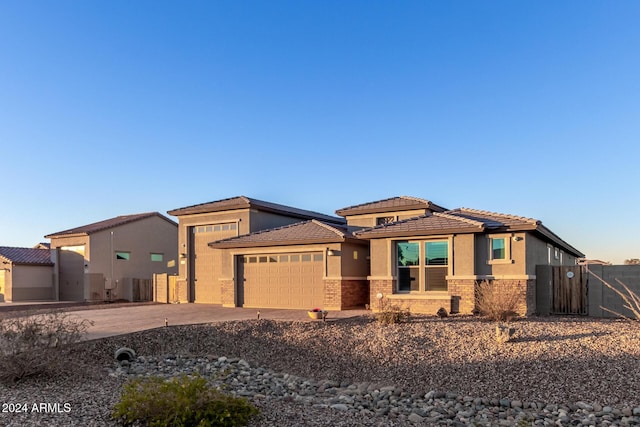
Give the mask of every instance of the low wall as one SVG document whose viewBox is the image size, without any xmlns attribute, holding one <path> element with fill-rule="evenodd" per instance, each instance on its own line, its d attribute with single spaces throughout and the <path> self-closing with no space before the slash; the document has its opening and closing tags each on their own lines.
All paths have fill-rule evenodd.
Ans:
<svg viewBox="0 0 640 427">
<path fill-rule="evenodd" d="M 585 267 L 588 274 L 588 312 L 590 316 L 599 317 L 616 317 L 616 315 L 607 311 L 604 308 L 620 313 L 626 316 L 632 316 L 632 312 L 622 306 L 625 304 L 622 298 L 602 282 L 604 281 L 624 292 L 623 288 L 616 280 L 622 281 L 631 291 L 640 296 L 640 265 L 615 265 L 611 266 L 603 265 L 590 265 Z"/>
</svg>

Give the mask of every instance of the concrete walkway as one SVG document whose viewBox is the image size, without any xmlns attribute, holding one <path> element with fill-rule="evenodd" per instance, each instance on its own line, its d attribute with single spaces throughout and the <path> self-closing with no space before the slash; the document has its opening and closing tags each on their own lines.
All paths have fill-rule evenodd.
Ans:
<svg viewBox="0 0 640 427">
<path fill-rule="evenodd" d="M 240 320 L 256 319 L 259 310 L 261 319 L 296 321 L 320 321 L 309 319 L 306 310 L 224 308 L 220 305 L 202 304 L 154 304 L 135 306 L 72 311 L 68 313 L 78 318 L 91 320 L 95 323 L 88 331 L 87 339 L 94 339 L 140 331 L 165 326 L 165 318 L 169 325 L 181 325 Z M 365 310 L 350 310 L 346 311 L 329 311 L 327 321 L 358 316 L 370 313 Z"/>
</svg>

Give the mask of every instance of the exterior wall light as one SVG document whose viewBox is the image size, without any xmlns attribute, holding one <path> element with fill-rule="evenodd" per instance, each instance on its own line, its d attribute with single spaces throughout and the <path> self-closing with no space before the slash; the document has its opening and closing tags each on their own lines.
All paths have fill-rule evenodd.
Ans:
<svg viewBox="0 0 640 427">
<path fill-rule="evenodd" d="M 327 252 L 327 256 L 334 256 L 336 255 L 336 251 L 331 249 L 328 249 Z"/>
</svg>

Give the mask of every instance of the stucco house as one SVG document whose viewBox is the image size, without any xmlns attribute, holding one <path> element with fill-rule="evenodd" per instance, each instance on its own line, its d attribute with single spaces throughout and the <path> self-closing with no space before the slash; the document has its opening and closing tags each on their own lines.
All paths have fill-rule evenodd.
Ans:
<svg viewBox="0 0 640 427">
<path fill-rule="evenodd" d="M 450 210 L 425 199 L 403 196 L 354 205 L 336 211 L 340 218 L 261 201 L 242 196 L 169 211 L 179 217 L 180 277 L 185 283 L 187 300 L 197 302 L 221 303 L 226 306 L 292 308 L 319 308 L 340 310 L 369 304 L 375 310 L 379 298 L 384 297 L 417 312 L 433 313 L 443 306 L 447 311 L 470 313 L 475 307 L 475 287 L 484 280 L 513 287 L 522 294 L 521 313 L 530 314 L 536 310 L 535 279 L 536 265 L 575 265 L 576 259 L 584 255 L 534 219 L 464 208 Z"/>
<path fill-rule="evenodd" d="M 369 279 L 370 287 L 370 300 L 373 307 L 378 298 L 383 297 L 401 304 L 416 312 L 434 313 L 441 307 L 453 312 L 471 313 L 475 307 L 475 291 L 477 283 L 486 280 L 498 285 L 513 287 L 521 294 L 520 314 L 536 313 L 536 265 L 575 265 L 577 258 L 585 256 L 544 226 L 539 220 L 517 216 L 464 208 L 441 212 L 432 212 L 421 216 L 384 224 L 354 232 L 356 237 L 370 241 L 371 267 Z"/>
<path fill-rule="evenodd" d="M 112 300 L 123 299 L 131 301 L 151 299 L 151 281 L 154 273 L 166 273 L 175 274 L 177 270 L 177 251 L 178 245 L 177 224 L 157 211 L 139 214 L 125 215 L 50 234 L 44 237 L 51 239 L 52 260 L 55 264 L 53 273 L 55 293 L 59 300 L 80 301 Z"/>
<path fill-rule="evenodd" d="M 51 254 L 49 249 L 9 247 L 0 247 L 0 302 L 39 301 L 54 300 L 53 271 L 54 264 L 51 259 Z"/>
</svg>

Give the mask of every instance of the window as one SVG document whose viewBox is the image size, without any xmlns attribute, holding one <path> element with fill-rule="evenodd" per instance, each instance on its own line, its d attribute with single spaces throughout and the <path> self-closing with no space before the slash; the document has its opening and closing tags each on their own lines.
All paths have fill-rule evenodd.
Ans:
<svg viewBox="0 0 640 427">
<path fill-rule="evenodd" d="M 116 259 L 117 260 L 130 260 L 130 252 L 125 252 L 119 251 L 115 253 Z"/>
<path fill-rule="evenodd" d="M 269 261 L 270 263 L 274 263 L 278 262 L 278 260 L 277 256 L 269 256 Z"/>
<path fill-rule="evenodd" d="M 449 257 L 449 242 L 440 240 L 436 241 L 411 242 L 397 242 L 397 248 L 398 270 L 398 291 L 447 291 L 447 286 L 446 277 L 448 273 Z"/>
<path fill-rule="evenodd" d="M 388 216 L 384 217 L 380 217 L 376 218 L 376 225 L 380 225 L 387 224 L 391 223 L 395 221 L 395 217 L 393 216 Z"/>
<path fill-rule="evenodd" d="M 280 255 L 279 258 L 279 262 L 289 262 L 289 256 L 287 255 Z"/>
<path fill-rule="evenodd" d="M 300 256 L 298 255 L 291 255 L 290 257 L 290 261 L 293 262 L 299 262 L 300 260 Z"/>
<path fill-rule="evenodd" d="M 489 237 L 488 242 L 488 248 L 489 252 L 488 257 L 488 264 L 496 264 L 513 263 L 511 256 L 511 235 L 498 235 L 496 236 Z"/>
<path fill-rule="evenodd" d="M 315 253 L 317 254 L 313 254 L 313 261 L 322 261 L 323 259 L 323 255 L 320 253 Z"/>
<path fill-rule="evenodd" d="M 419 254 L 419 243 L 409 242 L 397 242 L 398 274 L 398 291 L 415 291 L 419 290 L 420 275 L 419 270 L 420 259 Z"/>
<path fill-rule="evenodd" d="M 258 262 L 261 263 L 266 263 L 268 258 L 267 256 L 259 256 L 258 258 Z"/>
<path fill-rule="evenodd" d="M 312 257 L 311 254 L 304 254 L 301 256 L 301 260 L 304 262 L 308 262 L 311 261 Z"/>
<path fill-rule="evenodd" d="M 506 249 L 505 238 L 490 238 L 491 246 L 491 259 L 496 260 L 502 260 L 506 259 Z"/>
<path fill-rule="evenodd" d="M 157 253 L 152 253 L 151 256 L 151 261 L 154 262 L 163 262 L 163 254 Z"/>
<path fill-rule="evenodd" d="M 556 247 L 554 247 L 554 257 L 555 259 L 559 259 L 559 249 Z"/>
</svg>

